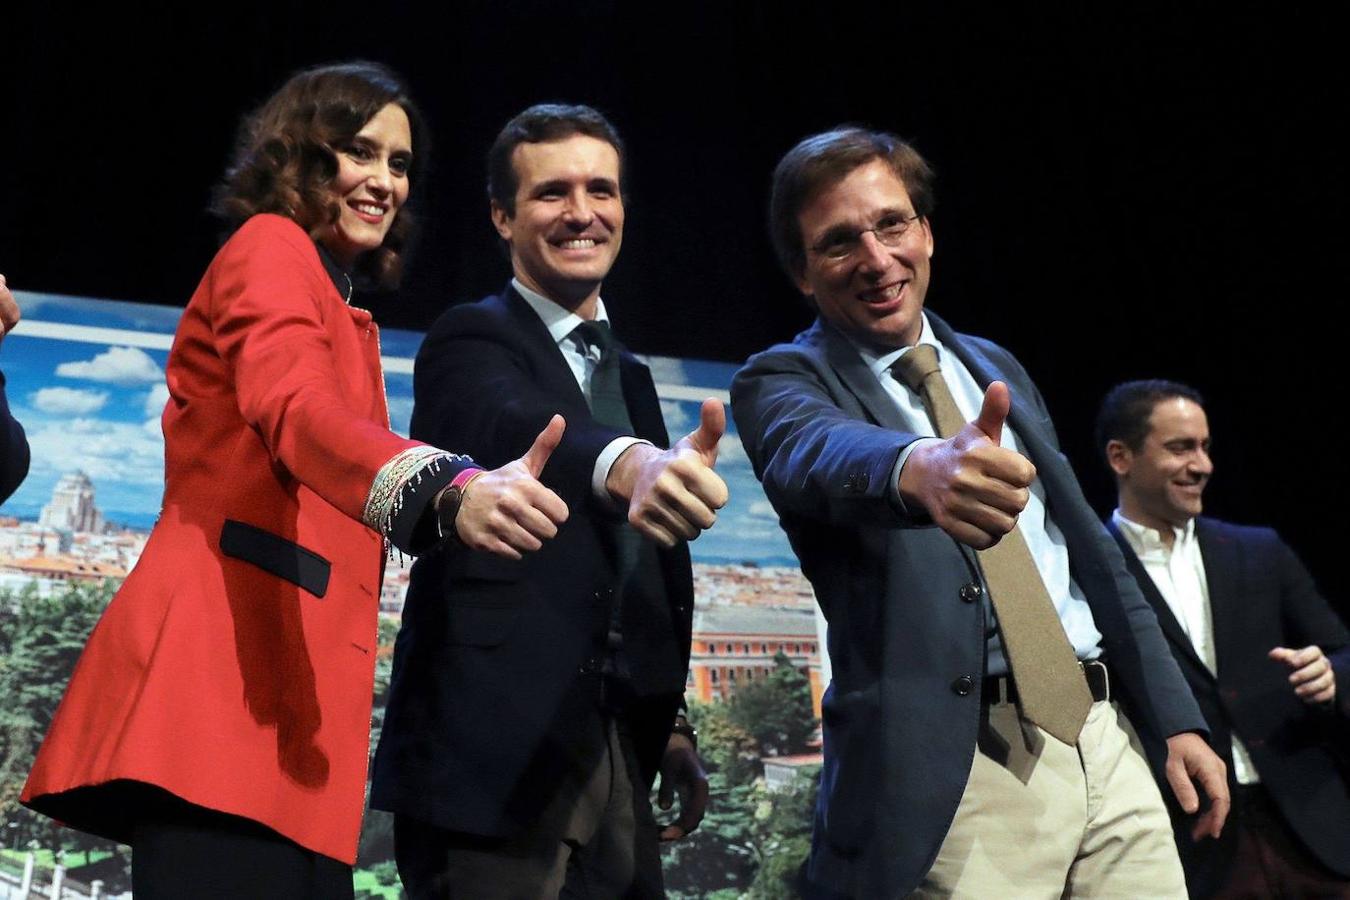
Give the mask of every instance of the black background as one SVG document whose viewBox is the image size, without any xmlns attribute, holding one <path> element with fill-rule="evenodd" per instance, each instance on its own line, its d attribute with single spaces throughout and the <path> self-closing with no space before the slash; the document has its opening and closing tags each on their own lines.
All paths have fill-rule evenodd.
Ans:
<svg viewBox="0 0 1350 900">
<path fill-rule="evenodd" d="M 939 170 L 931 306 L 960 329 L 991 337 L 1014 351 L 1039 383 L 1094 505 L 1108 512 L 1114 495 L 1090 443 L 1091 420 L 1103 391 L 1124 378 L 1162 376 L 1190 382 L 1207 394 L 1217 468 L 1206 511 L 1234 520 L 1275 525 L 1297 547 L 1343 612 L 1350 576 L 1337 564 L 1346 533 L 1340 307 L 1347 293 L 1342 215 L 1347 203 L 1344 125 L 1349 99 L 1339 28 L 1324 14 L 1274 4 L 997 6 L 877 3 L 496 3 L 428 5 L 397 3 L 125 5 L 94 11 L 63 4 L 14 3 L 4 14 L 0 83 L 0 267 L 15 288 L 183 305 L 215 248 L 218 226 L 202 210 L 227 158 L 237 121 L 299 66 L 355 56 L 388 62 L 407 76 L 433 128 L 432 171 L 417 188 L 425 229 L 401 293 L 368 301 L 384 325 L 424 330 L 445 305 L 498 290 L 509 274 L 486 217 L 483 156 L 499 126 L 528 103 L 549 100 L 589 102 L 611 115 L 629 143 L 629 206 L 624 251 L 604 290 L 619 332 L 637 352 L 736 361 L 808 325 L 811 316 L 773 262 L 763 223 L 770 169 L 799 137 L 847 121 L 893 130 L 911 139 Z"/>
</svg>

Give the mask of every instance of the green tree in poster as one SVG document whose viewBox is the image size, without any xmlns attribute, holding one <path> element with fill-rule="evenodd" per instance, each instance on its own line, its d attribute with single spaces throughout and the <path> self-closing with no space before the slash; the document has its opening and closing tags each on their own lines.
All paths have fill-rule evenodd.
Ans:
<svg viewBox="0 0 1350 900">
<path fill-rule="evenodd" d="M 40 597 L 34 583 L 15 594 L 0 591 L 0 816 L 5 824 L 6 839 L 21 847 L 35 841 L 44 848 L 87 851 L 99 848 L 114 850 L 113 843 L 70 831 L 19 806 L 18 798 L 37 750 L 53 716 L 89 634 L 118 585 L 110 580 L 97 585 L 71 584 L 52 596 Z"/>
<path fill-rule="evenodd" d="M 806 752 L 816 727 L 807 675 L 780 650 L 774 657 L 774 668 L 765 678 L 741 685 L 728 703 L 728 714 L 731 721 L 752 735 L 759 747 L 761 756 L 791 755 Z"/>
<path fill-rule="evenodd" d="M 689 717 L 700 732 L 700 752 L 709 773 L 710 790 L 709 809 L 699 829 L 684 840 L 665 848 L 666 887 L 673 898 L 753 897 L 761 900 L 795 897 L 797 873 L 808 852 L 810 828 L 816 793 L 816 772 L 803 773 L 789 788 L 768 791 L 763 779 L 763 757 L 807 752 L 816 727 L 807 676 L 781 653 L 775 658 L 775 668 L 767 677 L 740 686 L 728 703 L 691 703 Z"/>
</svg>

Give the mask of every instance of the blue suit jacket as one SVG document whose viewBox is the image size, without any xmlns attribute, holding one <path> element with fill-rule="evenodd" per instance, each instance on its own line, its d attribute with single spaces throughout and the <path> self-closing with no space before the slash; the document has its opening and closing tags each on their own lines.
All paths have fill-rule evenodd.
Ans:
<svg viewBox="0 0 1350 900">
<path fill-rule="evenodd" d="M 1346 769 L 1350 755 L 1350 633 L 1320 594 L 1303 564 L 1273 530 L 1199 518 L 1195 525 L 1208 583 L 1218 669 L 1217 677 L 1208 670 L 1144 567 L 1113 523 L 1108 523 L 1143 594 L 1154 608 L 1162 631 L 1207 720 L 1216 752 L 1226 761 L 1233 785 L 1232 738 L 1236 734 L 1244 743 L 1268 793 L 1309 852 L 1330 869 L 1350 879 L 1350 783 Z M 1299 700 L 1289 686 L 1287 667 L 1266 657 L 1272 646 L 1301 647 L 1319 644 L 1331 660 L 1337 679 L 1337 705 L 1331 709 L 1311 708 Z M 1208 896 L 1226 877 L 1236 845 L 1236 833 L 1228 828 L 1218 841 L 1193 842 L 1173 803 L 1178 843 L 1192 896 Z"/>
<path fill-rule="evenodd" d="M 823 704 L 825 759 L 808 874 L 815 885 L 848 897 L 893 897 L 908 894 L 932 865 L 961 798 L 976 749 L 986 628 L 982 604 L 963 600 L 962 586 L 981 579 L 974 553 L 919 516 L 904 517 L 892 503 L 890 477 L 901 449 L 920 436 L 906 432 L 894 404 L 848 340 L 820 320 L 796 339 L 751 358 L 732 383 L 733 411 L 741 438 L 828 620 L 833 679 Z M 930 312 L 936 336 L 957 354 L 982 386 L 1003 379 L 1012 391 L 1010 421 L 1045 486 L 1048 511 L 1065 536 L 1073 576 L 1086 595 L 1112 667 L 1115 688 L 1157 767 L 1165 757 L 1164 737 L 1184 731 L 1204 731 L 1203 720 L 1118 549 L 1088 505 L 1058 443 L 1042 399 L 1024 370 L 1008 352 L 986 340 L 957 334 Z"/>
</svg>

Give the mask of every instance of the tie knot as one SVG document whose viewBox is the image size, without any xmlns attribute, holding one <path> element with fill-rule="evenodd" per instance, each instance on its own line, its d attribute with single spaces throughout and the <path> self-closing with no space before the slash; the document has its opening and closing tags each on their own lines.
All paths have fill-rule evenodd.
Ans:
<svg viewBox="0 0 1350 900">
<path fill-rule="evenodd" d="M 583 321 L 573 329 L 572 334 L 577 336 L 588 345 L 599 349 L 602 358 L 613 351 L 615 344 L 613 335 L 607 322 L 596 320 Z"/>
<path fill-rule="evenodd" d="M 907 351 L 892 364 L 891 371 L 911 389 L 921 393 L 921 387 L 926 378 L 940 370 L 936 347 L 926 344 L 918 344 Z"/>
</svg>

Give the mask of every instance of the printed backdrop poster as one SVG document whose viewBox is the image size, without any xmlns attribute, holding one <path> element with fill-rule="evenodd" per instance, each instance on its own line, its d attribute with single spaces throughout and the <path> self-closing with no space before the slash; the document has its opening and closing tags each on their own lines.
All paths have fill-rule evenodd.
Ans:
<svg viewBox="0 0 1350 900">
<path fill-rule="evenodd" d="M 31 473 L 15 494 L 0 507 L 0 624 L 19 621 L 18 608 L 26 597 L 49 598 L 82 583 L 103 586 L 119 582 L 134 564 L 159 513 L 163 483 L 163 442 L 160 419 L 168 395 L 164 371 L 181 310 L 172 307 L 16 292 L 24 317 L 0 352 L 11 410 L 27 431 L 32 453 Z M 725 701 L 750 688 L 798 691 L 805 724 L 792 746 L 761 741 L 757 764 L 715 776 L 713 810 L 695 837 L 666 851 L 670 896 L 735 896 L 757 878 L 764 846 L 804 846 L 810 805 L 793 793 L 792 835 L 775 832 L 756 817 L 785 790 L 806 790 L 819 759 L 809 740 L 829 676 L 822 626 L 813 598 L 728 417 L 728 432 L 720 444 L 717 470 L 730 486 L 730 500 L 714 527 L 692 543 L 697 606 L 687 696 L 710 718 L 735 705 Z M 697 426 L 701 401 L 710 396 L 726 401 L 733 364 L 647 356 L 670 434 L 676 439 Z M 412 409 L 412 370 L 422 334 L 392 329 L 380 332 L 391 428 L 406 436 Z M 11 799 L 19 786 L 5 783 L 0 793 L 15 848 L 0 849 L 0 888 L 8 867 L 21 864 L 18 833 L 48 835 L 26 841 L 38 860 L 38 882 L 58 860 L 58 846 L 83 847 L 69 833 L 32 831 Z M 389 860 L 388 821 L 377 814 L 368 817 L 357 887 L 370 896 L 399 896 Z M 387 567 L 380 605 L 383 623 L 377 675 L 387 679 L 389 644 L 400 620 L 411 561 L 394 558 Z M 117 893 L 117 857 L 104 857 L 70 869 L 66 887 L 78 889 L 78 878 L 105 881 L 104 896 Z M 731 802 L 734 788 L 757 790 L 749 807 L 743 791 Z M 721 749 L 706 742 L 704 758 L 716 759 Z M 745 732 L 756 733 L 756 723 L 735 720 Z M 383 717 L 377 696 L 376 726 Z"/>
</svg>

